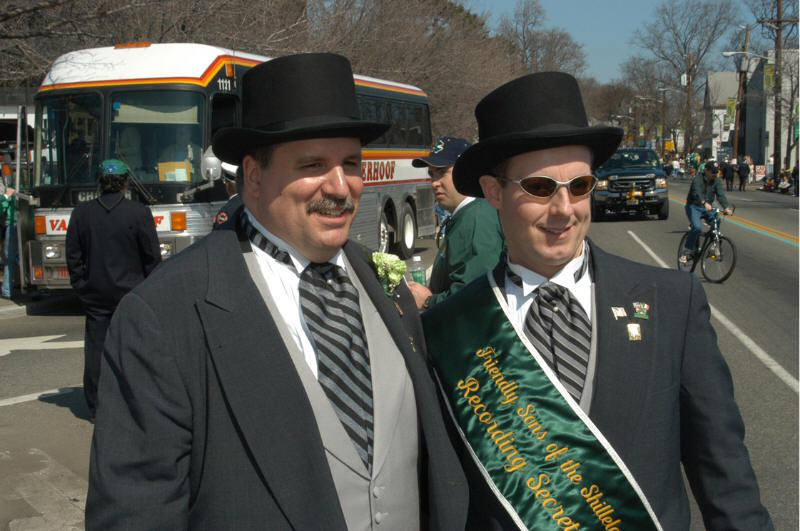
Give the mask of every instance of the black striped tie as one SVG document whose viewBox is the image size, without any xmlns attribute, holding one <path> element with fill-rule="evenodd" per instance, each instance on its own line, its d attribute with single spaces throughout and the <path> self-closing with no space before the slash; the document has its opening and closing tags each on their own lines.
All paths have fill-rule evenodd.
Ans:
<svg viewBox="0 0 800 531">
<path fill-rule="evenodd" d="M 366 466 L 371 471 L 373 448 L 373 401 L 370 363 L 360 310 L 358 293 L 343 269 L 331 263 L 310 263 L 300 276 L 299 290 L 302 312 L 316 349 L 318 364 L 318 380 Z"/>
<path fill-rule="evenodd" d="M 525 320 L 525 333 L 539 353 L 550 353 L 553 360 L 548 360 L 564 386 L 575 399 L 579 402 L 585 381 L 591 344 L 591 325 L 585 312 L 576 299 L 573 298 L 568 289 L 551 282 L 546 282 L 536 289 L 533 300 Z"/>
</svg>

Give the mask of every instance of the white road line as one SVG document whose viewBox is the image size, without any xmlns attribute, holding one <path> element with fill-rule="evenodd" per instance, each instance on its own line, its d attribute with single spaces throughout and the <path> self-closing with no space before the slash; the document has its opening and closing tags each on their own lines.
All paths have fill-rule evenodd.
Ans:
<svg viewBox="0 0 800 531">
<path fill-rule="evenodd" d="M 0 400 L 0 407 L 38 400 L 44 398 L 55 396 L 72 392 L 80 388 L 79 386 L 75 385 L 72 386 L 64 387 L 57 389 L 53 389 L 31 394 L 18 396 Z"/>
<path fill-rule="evenodd" d="M 63 349 L 84 348 L 84 340 L 70 341 L 54 341 L 67 336 L 64 334 L 60 335 L 54 335 L 27 337 L 21 337 L 6 339 L 0 339 L 0 357 L 10 354 L 12 351 L 23 350 L 56 350 Z"/>
<path fill-rule="evenodd" d="M 792 390 L 796 393 L 800 393 L 800 386 L 797 379 L 795 378 L 762 348 L 736 325 L 716 308 L 709 303 L 712 315 L 760 361 Z M 628 234 L 649 254 L 658 265 L 665 268 L 670 268 L 660 257 L 635 234 L 628 229 Z"/>
</svg>

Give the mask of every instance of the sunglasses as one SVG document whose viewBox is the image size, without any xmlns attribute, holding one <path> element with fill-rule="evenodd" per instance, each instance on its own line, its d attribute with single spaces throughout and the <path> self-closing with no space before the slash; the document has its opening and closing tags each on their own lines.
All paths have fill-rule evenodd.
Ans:
<svg viewBox="0 0 800 531">
<path fill-rule="evenodd" d="M 521 187 L 523 191 L 532 196 L 540 198 L 549 198 L 556 194 L 561 187 L 567 187 L 571 195 L 575 197 L 582 197 L 592 192 L 596 185 L 598 180 L 594 175 L 582 175 L 573 178 L 566 182 L 561 182 L 546 176 L 530 176 L 519 179 L 511 179 L 504 177 L 498 177 L 504 180 L 516 183 Z"/>
</svg>

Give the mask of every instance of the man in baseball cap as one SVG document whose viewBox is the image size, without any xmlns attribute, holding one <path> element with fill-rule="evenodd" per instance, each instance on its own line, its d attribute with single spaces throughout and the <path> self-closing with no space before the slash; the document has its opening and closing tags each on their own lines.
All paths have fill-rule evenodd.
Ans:
<svg viewBox="0 0 800 531">
<path fill-rule="evenodd" d="M 433 146 L 428 156 L 414 159 L 411 164 L 415 167 L 427 167 L 435 197 L 436 205 L 451 213 L 441 230 L 446 232 L 435 259 L 428 286 L 412 281 L 408 283 L 418 308 L 425 309 L 443 300 L 473 279 L 494 267 L 503 249 L 504 242 L 496 211 L 485 200 L 463 195 L 454 187 L 452 173 L 457 159 L 471 144 L 463 138 L 441 136 Z"/>
</svg>

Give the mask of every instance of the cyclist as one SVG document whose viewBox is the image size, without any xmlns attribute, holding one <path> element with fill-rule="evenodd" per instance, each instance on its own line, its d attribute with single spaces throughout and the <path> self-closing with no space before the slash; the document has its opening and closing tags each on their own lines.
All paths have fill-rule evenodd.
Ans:
<svg viewBox="0 0 800 531">
<path fill-rule="evenodd" d="M 681 258 L 682 262 L 690 259 L 696 252 L 698 239 L 702 226 L 702 219 L 711 222 L 716 214 L 712 213 L 713 203 L 715 199 L 721 204 L 727 214 L 731 214 L 732 210 L 729 205 L 722 182 L 717 178 L 719 171 L 719 163 L 710 159 L 705 164 L 702 173 L 695 176 L 686 200 L 685 210 L 691 226 Z"/>
</svg>

